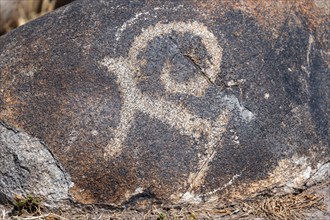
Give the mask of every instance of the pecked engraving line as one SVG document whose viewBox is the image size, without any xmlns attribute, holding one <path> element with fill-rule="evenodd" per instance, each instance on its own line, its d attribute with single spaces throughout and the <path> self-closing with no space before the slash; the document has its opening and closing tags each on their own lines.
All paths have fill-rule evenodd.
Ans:
<svg viewBox="0 0 330 220">
<path fill-rule="evenodd" d="M 222 58 L 222 48 L 218 45 L 217 38 L 203 24 L 196 22 L 174 22 L 167 24 L 158 23 L 154 26 L 151 26 L 145 30 L 138 36 L 134 40 L 129 51 L 128 57 L 111 58 L 109 57 L 104 58 L 100 65 L 106 66 L 110 72 L 114 72 L 117 77 L 117 82 L 122 93 L 122 98 L 123 102 L 120 114 L 120 121 L 119 125 L 114 131 L 114 137 L 108 145 L 104 156 L 107 158 L 112 158 L 120 155 L 126 138 L 134 120 L 134 114 L 139 111 L 147 114 L 151 117 L 155 118 L 177 129 L 182 135 L 186 135 L 196 140 L 202 136 L 206 136 L 208 141 L 204 147 L 204 153 L 199 156 L 199 161 L 197 171 L 190 174 L 187 181 L 189 185 L 189 190 L 194 190 L 200 186 L 207 171 L 210 161 L 212 161 L 216 151 L 216 147 L 223 133 L 228 122 L 229 111 L 224 110 L 215 120 L 203 119 L 193 114 L 184 108 L 164 99 L 149 97 L 145 95 L 138 89 L 136 76 L 140 69 L 142 63 L 147 61 L 137 59 L 139 52 L 146 48 L 152 39 L 156 37 L 171 33 L 174 31 L 180 34 L 188 33 L 200 37 L 211 58 L 210 60 L 206 60 L 207 68 L 203 69 L 199 67 L 198 70 L 204 73 L 198 75 L 184 83 L 178 83 L 171 79 L 170 74 L 171 67 L 170 60 L 166 61 L 161 74 L 160 78 L 167 92 L 172 93 L 181 93 L 193 95 L 197 97 L 204 96 L 206 90 L 210 85 L 209 81 L 214 82 L 220 70 L 220 65 Z"/>
</svg>

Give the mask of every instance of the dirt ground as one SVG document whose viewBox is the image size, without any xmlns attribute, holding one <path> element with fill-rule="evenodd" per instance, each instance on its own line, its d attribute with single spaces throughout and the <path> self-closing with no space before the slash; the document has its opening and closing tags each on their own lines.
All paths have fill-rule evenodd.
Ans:
<svg viewBox="0 0 330 220">
<path fill-rule="evenodd" d="M 46 211 L 42 211 L 40 216 L 32 216 L 28 213 L 18 216 L 12 214 L 13 206 L 7 205 L 8 206 L 0 205 L 0 220 L 30 220 L 34 219 L 57 220 L 109 220 L 134 219 L 139 220 L 143 219 L 158 220 L 205 220 L 218 219 L 222 220 L 236 219 L 245 220 L 252 219 L 256 220 L 277 219 L 299 219 L 326 220 L 330 220 L 330 181 L 316 185 L 296 195 L 292 195 L 254 198 L 244 201 L 240 201 L 234 204 L 231 204 L 225 207 L 208 208 L 207 206 L 167 206 L 160 204 L 148 204 L 145 209 L 114 208 L 109 206 L 95 205 L 67 205 L 58 210 Z"/>
</svg>

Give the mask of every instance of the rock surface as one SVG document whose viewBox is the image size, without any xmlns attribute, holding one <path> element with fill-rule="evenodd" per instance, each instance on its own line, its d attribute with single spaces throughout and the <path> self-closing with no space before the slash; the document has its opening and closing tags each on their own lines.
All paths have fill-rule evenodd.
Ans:
<svg viewBox="0 0 330 220">
<path fill-rule="evenodd" d="M 278 4 L 261 1 L 224 2 L 214 1 L 123 1 L 81 0 L 34 21 L 0 38 L 0 90 L 1 150 L 0 189 L 9 197 L 14 193 L 31 193 L 43 195 L 50 201 L 71 198 L 80 203 L 103 203 L 129 206 L 145 200 L 174 203 L 224 202 L 253 196 L 259 193 L 282 193 L 295 191 L 329 178 L 329 137 L 330 105 L 329 42 L 327 38 L 329 31 L 329 7 L 323 1 L 284 1 Z M 48 173 L 37 188 L 32 187 L 42 173 Z"/>
<path fill-rule="evenodd" d="M 0 124 L 0 147 L 1 145 L 0 157 L 1 194 L 8 195 L 14 193 L 17 195 L 24 195 L 34 193 L 37 191 L 39 196 L 41 196 L 48 202 L 55 203 L 59 203 L 63 200 L 67 200 L 71 183 L 69 178 L 57 160 L 53 156 L 47 147 L 41 142 L 38 139 L 29 137 L 28 135 L 11 128 L 4 124 Z"/>
</svg>

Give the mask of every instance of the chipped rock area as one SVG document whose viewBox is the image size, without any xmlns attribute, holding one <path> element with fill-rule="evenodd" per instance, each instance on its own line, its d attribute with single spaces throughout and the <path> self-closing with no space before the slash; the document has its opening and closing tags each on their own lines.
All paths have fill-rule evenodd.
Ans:
<svg viewBox="0 0 330 220">
<path fill-rule="evenodd" d="M 0 120 L 4 122 L 1 128 L 2 164 L 4 172 L 0 176 L 4 194 L 11 196 L 13 191 L 24 194 L 31 192 L 45 196 L 49 201 L 57 201 L 71 196 L 75 202 L 85 204 L 109 204 L 113 207 L 146 207 L 151 204 L 205 204 L 210 207 L 229 203 L 264 194 L 276 195 L 295 193 L 329 179 L 330 142 L 329 137 L 329 43 L 324 36 L 330 26 L 326 10 L 310 1 L 281 1 L 278 5 L 268 1 L 240 1 L 236 4 L 212 0 L 206 1 L 126 1 L 78 0 L 72 4 L 38 19 L 0 38 Z"/>
<path fill-rule="evenodd" d="M 307 189 L 312 186 L 329 181 L 330 177 L 330 164 L 329 160 L 320 161 L 314 164 L 310 162 L 312 158 L 304 157 L 300 157 L 296 156 L 291 157 L 293 158 L 280 160 L 277 166 L 269 174 L 267 178 L 262 180 L 256 181 L 251 184 L 244 185 L 240 186 L 245 189 L 245 192 L 240 192 L 234 195 L 233 199 L 244 199 L 244 198 L 257 196 L 261 194 L 270 195 L 278 195 L 293 194 L 298 193 Z"/>
<path fill-rule="evenodd" d="M 5 194 L 9 200 L 13 200 L 17 196 L 22 197 L 29 195 L 40 196 L 45 203 L 45 205 L 52 207 L 57 206 L 62 202 L 69 199 L 69 189 L 72 184 L 68 175 L 43 142 L 36 138 L 34 138 L 23 132 L 13 129 L 2 123 L 0 123 L 0 193 Z"/>
</svg>

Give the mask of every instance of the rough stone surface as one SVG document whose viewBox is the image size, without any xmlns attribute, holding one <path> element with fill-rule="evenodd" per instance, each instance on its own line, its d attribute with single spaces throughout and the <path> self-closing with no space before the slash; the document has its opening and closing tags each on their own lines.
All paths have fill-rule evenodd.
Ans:
<svg viewBox="0 0 330 220">
<path fill-rule="evenodd" d="M 61 200 L 69 200 L 69 190 L 71 183 L 69 178 L 47 147 L 39 140 L 31 137 L 25 133 L 13 129 L 4 124 L 0 124 L 0 144 L 1 148 L 0 155 L 0 187 L 2 195 L 6 195 L 8 199 L 15 197 L 15 195 L 22 196 L 29 194 L 42 196 L 44 201 L 52 205 L 61 202 Z M 5 197 L 1 200 L 5 203 Z"/>
<path fill-rule="evenodd" d="M 69 193 L 76 201 L 83 203 L 112 203 L 116 205 L 131 205 L 142 200 L 148 200 L 175 203 L 225 202 L 264 193 L 286 193 L 305 188 L 329 177 L 329 133 L 330 109 L 329 38 L 329 7 L 323 1 L 283 1 L 276 3 L 265 1 L 168 1 L 93 1 L 81 0 L 34 21 L 0 38 L 0 120 L 41 140 L 59 161 L 74 183 Z M 0 144 L 10 151 L 14 146 L 8 145 L 7 139 Z M 1 178 L 8 178 L 7 174 L 2 174 Z"/>
</svg>

